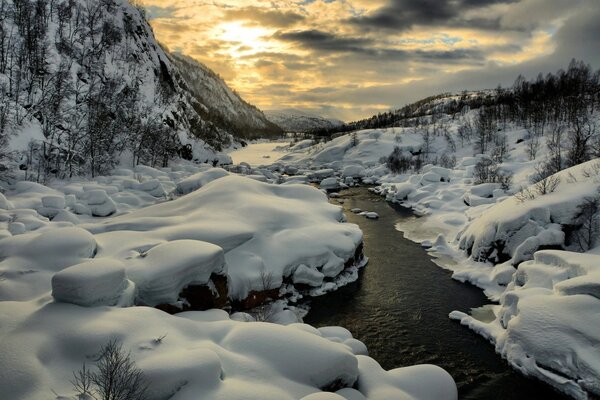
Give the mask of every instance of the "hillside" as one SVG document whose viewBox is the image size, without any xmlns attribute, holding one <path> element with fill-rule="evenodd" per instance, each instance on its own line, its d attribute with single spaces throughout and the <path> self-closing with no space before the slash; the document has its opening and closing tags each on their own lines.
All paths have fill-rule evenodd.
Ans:
<svg viewBox="0 0 600 400">
<path fill-rule="evenodd" d="M 238 138 L 248 139 L 280 136 L 283 132 L 281 128 L 267 119 L 263 112 L 245 101 L 235 92 L 214 72 L 204 65 L 189 57 L 174 52 L 170 58 L 179 71 L 183 80 L 179 84 L 188 90 L 193 97 L 192 105 L 202 118 L 231 133 Z"/>
<path fill-rule="evenodd" d="M 164 166 L 176 156 L 201 162 L 216 159 L 227 163 L 228 157 L 218 153 L 237 139 L 265 133 L 274 134 L 281 132 L 266 120 L 262 114 L 237 96 L 213 73 L 202 65 L 168 54 L 158 43 L 145 17 L 145 12 L 125 0 L 30 2 L 7 0 L 0 7 L 0 153 L 4 170 L 20 170 L 24 178 L 40 181 L 71 176 L 104 174 L 118 164 Z"/>
<path fill-rule="evenodd" d="M 287 132 L 302 133 L 308 133 L 316 130 L 329 129 L 335 129 L 344 125 L 344 122 L 339 120 L 324 118 L 304 111 L 292 109 L 285 109 L 281 110 L 271 110 L 265 111 L 265 114 L 269 120 L 281 127 Z"/>
</svg>

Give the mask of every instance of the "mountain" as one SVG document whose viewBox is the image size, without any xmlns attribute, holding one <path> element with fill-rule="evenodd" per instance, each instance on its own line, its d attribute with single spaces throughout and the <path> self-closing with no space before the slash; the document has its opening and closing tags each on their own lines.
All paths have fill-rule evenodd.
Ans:
<svg viewBox="0 0 600 400">
<path fill-rule="evenodd" d="M 282 131 L 267 121 L 263 114 L 234 94 L 218 76 L 204 66 L 168 52 L 158 43 L 142 9 L 125 0 L 5 0 L 0 7 L 0 164 L 2 172 L 18 166 L 27 179 L 41 181 L 78 175 L 97 175 L 106 173 L 120 163 L 166 166 L 169 160 L 178 156 L 199 161 L 228 158 L 218 153 L 238 138 L 245 138 L 263 134 L 273 135 Z"/>
<path fill-rule="evenodd" d="M 332 129 L 344 125 L 344 122 L 336 119 L 328 119 L 305 111 L 293 109 L 285 109 L 281 110 L 271 110 L 265 111 L 265 114 L 270 121 L 276 124 L 288 132 L 301 132 L 303 133 L 310 132 L 317 129 Z"/>
<path fill-rule="evenodd" d="M 279 136 L 284 133 L 279 126 L 268 120 L 264 113 L 257 108 L 243 100 L 236 92 L 229 88 L 221 77 L 204 65 L 189 57 L 179 54 L 170 54 L 170 58 L 177 68 L 184 81 L 179 83 L 190 91 L 195 101 L 193 105 L 197 112 L 206 120 L 233 134 L 237 137 L 250 139 Z"/>
</svg>

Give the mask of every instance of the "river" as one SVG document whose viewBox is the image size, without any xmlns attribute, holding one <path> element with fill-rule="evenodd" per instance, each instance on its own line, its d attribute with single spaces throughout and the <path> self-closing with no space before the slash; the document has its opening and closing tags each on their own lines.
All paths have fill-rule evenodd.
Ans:
<svg viewBox="0 0 600 400">
<path fill-rule="evenodd" d="M 358 339 L 366 344 L 372 357 L 387 369 L 425 363 L 437 364 L 449 372 L 458 384 L 460 399 L 567 399 L 541 382 L 526 378 L 510 368 L 494 350 L 493 346 L 482 337 L 448 318 L 448 314 L 454 310 L 468 311 L 489 303 L 479 288 L 452 280 L 450 273 L 434 264 L 425 250 L 419 245 L 407 239 L 394 227 L 401 219 L 411 217 L 410 210 L 389 204 L 382 198 L 362 187 L 342 191 L 342 200 L 349 222 L 358 224 L 364 232 L 365 252 L 370 260 L 357 282 L 328 295 L 313 299 L 305 322 L 318 327 L 333 325 L 345 326 Z M 380 214 L 380 220 L 370 220 L 350 213 L 353 207 Z"/>
</svg>

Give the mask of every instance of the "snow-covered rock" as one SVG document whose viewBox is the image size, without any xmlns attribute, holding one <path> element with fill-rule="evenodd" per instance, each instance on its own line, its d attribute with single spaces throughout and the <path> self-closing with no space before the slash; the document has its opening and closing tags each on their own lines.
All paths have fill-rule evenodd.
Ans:
<svg viewBox="0 0 600 400">
<path fill-rule="evenodd" d="M 228 172 L 221 168 L 213 168 L 208 170 L 195 174 L 177 183 L 177 192 L 180 194 L 188 194 L 217 179 L 219 179 L 229 175 Z"/>
<path fill-rule="evenodd" d="M 151 306 L 176 303 L 183 288 L 191 284 L 198 285 L 207 285 L 212 274 L 226 275 L 226 270 L 223 249 L 213 244 L 194 240 L 176 240 L 171 242 L 160 244 L 143 253 L 126 261 L 127 275 L 137 286 L 139 303 Z"/>
<path fill-rule="evenodd" d="M 52 196 L 46 196 L 42 197 L 42 203 L 43 207 L 44 207 L 61 210 L 65 208 L 66 204 L 64 196 L 54 195 L 50 195 Z"/>
<path fill-rule="evenodd" d="M 99 189 L 94 189 L 87 192 L 87 205 L 92 215 L 98 217 L 106 217 L 115 213 L 117 209 L 115 202 L 110 198 L 105 190 Z M 77 212 L 83 214 L 85 212 Z"/>
<path fill-rule="evenodd" d="M 299 265 L 293 273 L 293 282 L 296 284 L 304 284 L 315 287 L 319 287 L 323 284 L 324 274 L 318 271 L 303 264 Z"/>
<path fill-rule="evenodd" d="M 473 255 L 474 259 L 484 261 L 500 251 L 505 257 L 514 258 L 515 263 L 532 258 L 535 251 L 542 246 L 563 246 L 565 237 L 560 225 L 575 225 L 574 219 L 577 213 L 577 207 L 587 199 L 597 195 L 599 185 L 596 181 L 596 177 L 585 173 L 598 161 L 593 161 L 559 172 L 556 176 L 561 181 L 555 192 L 544 194 L 536 194 L 535 184 L 528 189 L 535 197 L 531 199 L 520 199 L 516 196 L 510 197 L 487 210 L 478 218 L 473 220 L 460 236 L 460 247 Z"/>
<path fill-rule="evenodd" d="M 339 222 L 343 220 L 343 211 L 338 207 L 328 203 L 326 195 L 312 187 L 304 185 L 270 185 L 240 176 L 227 176 L 211 182 L 196 191 L 172 201 L 152 206 L 113 218 L 103 223 L 85 227 L 102 239 L 101 255 L 126 254 L 164 241 L 183 240 L 197 240 L 211 243 L 222 248 L 228 268 L 230 296 L 234 299 L 244 299 L 251 290 L 264 290 L 260 273 L 267 273 L 270 277 L 271 289 L 280 288 L 285 277 L 290 275 L 293 268 L 303 264 L 315 269 L 333 260 L 337 263 L 339 259 L 347 260 L 351 259 L 362 240 L 362 234 L 356 225 Z M 133 277 L 142 292 L 144 286 Z M 144 266 L 149 260 L 145 260 L 139 264 Z"/>
<path fill-rule="evenodd" d="M 360 165 L 349 165 L 342 169 L 342 177 L 345 178 L 361 178 L 365 175 L 366 171 L 364 167 Z"/>
<path fill-rule="evenodd" d="M 56 301 L 65 302 L 87 307 L 104 305 L 109 306 L 115 306 L 132 283 L 126 279 L 125 266 L 120 262 L 113 259 L 94 259 L 65 269 L 55 274 L 52 278 L 52 295 Z M 127 306 L 133 303 L 133 298 L 124 301 Z M 133 287 L 128 290 L 133 291 Z"/>
<path fill-rule="evenodd" d="M 366 211 L 365 216 L 367 219 L 371 219 L 376 220 L 374 219 L 379 219 L 379 215 L 375 212 L 367 212 Z"/>
<path fill-rule="evenodd" d="M 340 188 L 339 182 L 337 178 L 335 177 L 331 177 L 329 178 L 323 179 L 320 183 L 319 187 L 322 189 L 327 190 L 336 190 Z"/>
</svg>

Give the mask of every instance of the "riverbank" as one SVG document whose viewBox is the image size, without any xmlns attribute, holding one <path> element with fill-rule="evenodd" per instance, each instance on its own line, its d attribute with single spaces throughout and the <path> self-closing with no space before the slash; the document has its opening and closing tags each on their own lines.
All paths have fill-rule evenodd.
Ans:
<svg viewBox="0 0 600 400">
<path fill-rule="evenodd" d="M 410 210 L 387 202 L 364 186 L 341 191 L 339 199 L 331 199 L 332 204 L 342 204 L 349 222 L 359 225 L 364 234 L 365 251 L 369 258 L 369 265 L 362 271 L 358 281 L 327 295 L 312 299 L 305 322 L 317 326 L 336 325 L 345 326 L 357 338 L 366 344 L 372 357 L 378 360 L 384 368 L 396 368 L 414 364 L 433 363 L 449 371 L 457 383 L 461 399 L 567 399 L 541 382 L 526 378 L 515 371 L 497 355 L 486 340 L 448 318 L 450 312 L 458 309 L 467 311 L 490 303 L 481 291 L 474 286 L 451 279 L 451 273 L 438 267 L 423 247 L 405 238 L 395 227 L 414 216 Z M 380 220 L 370 220 L 350 212 L 355 208 L 377 212 Z"/>
</svg>

